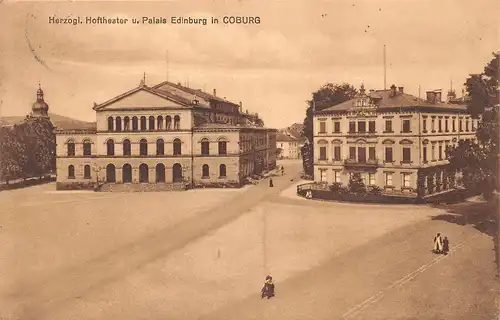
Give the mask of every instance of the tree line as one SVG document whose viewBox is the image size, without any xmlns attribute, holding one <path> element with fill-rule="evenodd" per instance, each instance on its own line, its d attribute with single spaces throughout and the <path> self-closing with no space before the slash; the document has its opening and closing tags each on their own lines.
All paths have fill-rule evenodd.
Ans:
<svg viewBox="0 0 500 320">
<path fill-rule="evenodd" d="M 33 177 L 41 177 L 55 170 L 56 158 L 56 144 L 54 128 L 50 120 L 41 118 L 26 118 L 23 123 L 10 126 L 0 127 L 0 182 L 7 182 L 18 179 L 25 179 Z"/>
</svg>

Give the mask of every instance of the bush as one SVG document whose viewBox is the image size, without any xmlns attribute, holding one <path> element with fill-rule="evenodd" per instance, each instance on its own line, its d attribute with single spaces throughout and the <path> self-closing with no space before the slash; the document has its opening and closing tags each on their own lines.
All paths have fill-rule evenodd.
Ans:
<svg viewBox="0 0 500 320">
<path fill-rule="evenodd" d="M 353 174 L 352 174 L 349 180 L 348 189 L 351 193 L 357 194 L 361 194 L 366 193 L 366 187 L 361 177 L 360 173 L 355 173 Z"/>
<path fill-rule="evenodd" d="M 368 189 L 368 193 L 374 195 L 381 195 L 383 190 L 379 186 L 373 185 L 375 186 L 369 186 Z"/>
</svg>

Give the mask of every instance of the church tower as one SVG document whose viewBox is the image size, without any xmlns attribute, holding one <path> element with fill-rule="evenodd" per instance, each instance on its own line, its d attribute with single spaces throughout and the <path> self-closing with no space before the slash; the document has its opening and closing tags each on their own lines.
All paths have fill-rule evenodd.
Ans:
<svg viewBox="0 0 500 320">
<path fill-rule="evenodd" d="M 30 114 L 30 117 L 37 118 L 48 118 L 48 111 L 49 107 L 47 103 L 44 100 L 44 93 L 39 83 L 39 88 L 37 91 L 37 98 L 36 102 L 32 104 L 32 110 Z"/>
</svg>

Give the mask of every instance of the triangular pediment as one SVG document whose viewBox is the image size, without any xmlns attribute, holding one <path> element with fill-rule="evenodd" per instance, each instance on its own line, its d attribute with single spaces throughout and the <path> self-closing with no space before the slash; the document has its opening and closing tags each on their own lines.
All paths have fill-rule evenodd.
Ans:
<svg viewBox="0 0 500 320">
<path fill-rule="evenodd" d="M 95 107 L 95 110 L 101 111 L 105 110 L 136 109 L 171 109 L 188 108 L 189 106 L 184 103 L 175 100 L 171 98 L 157 93 L 146 87 L 140 87 L 130 91 L 107 101 Z"/>
</svg>

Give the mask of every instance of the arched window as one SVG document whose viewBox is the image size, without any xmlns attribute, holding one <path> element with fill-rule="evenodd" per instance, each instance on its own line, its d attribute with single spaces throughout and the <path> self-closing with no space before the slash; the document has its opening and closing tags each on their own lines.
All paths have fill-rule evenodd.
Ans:
<svg viewBox="0 0 500 320">
<path fill-rule="evenodd" d="M 108 131 L 113 131 L 114 123 L 113 117 L 109 116 L 111 117 L 108 117 Z"/>
<path fill-rule="evenodd" d="M 123 183 L 131 183 L 132 181 L 132 168 L 130 164 L 124 164 L 122 168 L 122 179 Z"/>
<path fill-rule="evenodd" d="M 125 116 L 123 121 L 124 123 L 124 131 L 130 131 L 130 118 L 127 116 Z"/>
<path fill-rule="evenodd" d="M 201 154 L 204 155 L 209 155 L 209 140 L 205 138 L 201 140 Z"/>
<path fill-rule="evenodd" d="M 116 131 L 118 131 L 118 132 L 122 130 L 122 125 L 121 121 L 122 123 L 121 117 L 117 116 L 119 117 L 116 117 Z"/>
<path fill-rule="evenodd" d="M 85 165 L 84 168 L 84 179 L 90 179 L 91 177 L 91 169 L 90 165 Z"/>
<path fill-rule="evenodd" d="M 162 139 L 158 139 L 156 142 L 156 155 L 164 155 L 164 140 Z"/>
<path fill-rule="evenodd" d="M 166 122 L 166 130 L 171 130 L 171 125 L 172 121 L 171 116 L 166 116 L 165 120 Z"/>
<path fill-rule="evenodd" d="M 163 124 L 163 118 L 162 116 L 158 116 L 157 119 L 157 130 L 162 130 L 164 129 Z"/>
<path fill-rule="evenodd" d="M 150 116 L 149 119 L 149 130 L 151 131 L 155 130 L 155 120 L 154 116 Z"/>
<path fill-rule="evenodd" d="M 179 163 L 175 163 L 173 166 L 172 171 L 172 181 L 175 182 L 182 182 L 183 178 L 182 171 L 182 167 Z"/>
<path fill-rule="evenodd" d="M 112 182 L 112 183 L 116 182 L 116 173 L 115 166 L 112 164 L 108 164 L 106 167 L 106 181 L 108 182 Z"/>
<path fill-rule="evenodd" d="M 179 130 L 180 128 L 180 117 L 181 116 L 177 115 L 175 116 L 174 117 L 174 130 Z"/>
<path fill-rule="evenodd" d="M 142 116 L 140 119 L 140 129 L 141 131 L 145 131 L 147 130 L 146 125 L 147 125 L 147 121 L 145 116 Z"/>
<path fill-rule="evenodd" d="M 209 177 L 209 166 L 206 164 L 205 163 L 202 167 L 202 178 L 208 179 Z"/>
<path fill-rule="evenodd" d="M 147 140 L 145 139 L 141 139 L 140 142 L 140 156 L 146 156 L 148 153 L 148 147 Z"/>
<path fill-rule="evenodd" d="M 139 182 L 142 183 L 148 183 L 149 181 L 149 169 L 147 165 L 147 164 L 142 163 L 139 167 Z"/>
<path fill-rule="evenodd" d="M 124 141 L 123 139 L 123 155 L 126 156 L 131 156 L 131 143 L 129 139 L 125 139 Z"/>
<path fill-rule="evenodd" d="M 67 155 L 70 156 L 75 156 L 75 144 L 71 139 L 69 142 L 68 140 L 67 147 Z"/>
<path fill-rule="evenodd" d="M 138 131 L 138 119 L 135 115 L 133 118 L 132 116 L 132 130 L 134 131 Z"/>
<path fill-rule="evenodd" d="M 181 145 L 181 140 L 177 138 L 173 140 L 173 155 L 180 155 L 182 154 Z"/>
<path fill-rule="evenodd" d="M 219 167 L 219 177 L 221 178 L 225 178 L 226 176 L 226 165 L 222 164 Z"/>
<path fill-rule="evenodd" d="M 227 142 L 222 140 L 218 142 L 218 151 L 219 155 L 226 155 L 227 153 Z"/>
<path fill-rule="evenodd" d="M 160 163 L 156 165 L 156 182 L 159 183 L 164 183 L 165 181 L 165 166 L 161 163 Z"/>
<path fill-rule="evenodd" d="M 86 156 L 91 156 L 91 141 L 87 139 L 86 138 L 83 142 L 83 155 Z"/>
<path fill-rule="evenodd" d="M 115 148 L 114 141 L 111 139 L 110 138 L 107 142 L 107 154 L 108 156 L 112 156 L 115 155 Z"/>
<path fill-rule="evenodd" d="M 68 168 L 68 178 L 70 179 L 74 179 L 75 177 L 75 169 L 73 165 L 69 165 Z"/>
</svg>

